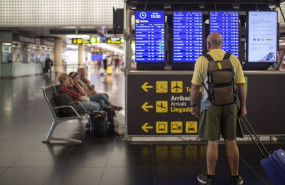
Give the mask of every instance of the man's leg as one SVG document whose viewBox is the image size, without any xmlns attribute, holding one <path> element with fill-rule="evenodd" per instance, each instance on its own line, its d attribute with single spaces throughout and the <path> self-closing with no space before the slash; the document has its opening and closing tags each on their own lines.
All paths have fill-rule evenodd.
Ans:
<svg viewBox="0 0 285 185">
<path fill-rule="evenodd" d="M 208 175 L 215 175 L 215 171 L 216 165 L 218 158 L 218 142 L 220 141 L 210 141 L 209 139 L 207 149 L 207 171 Z"/>
<path fill-rule="evenodd" d="M 239 152 L 236 142 L 236 140 L 225 140 L 226 148 L 226 152 L 228 159 L 231 171 L 231 175 L 233 176 L 237 176 L 238 175 L 239 159 Z"/>
<path fill-rule="evenodd" d="M 106 98 L 107 97 L 103 95 L 105 94 L 99 93 L 96 94 L 91 96 L 89 96 L 91 101 L 98 102 L 98 104 L 100 100 L 103 100 L 106 105 L 109 106 L 111 105 L 110 101 Z"/>
<path fill-rule="evenodd" d="M 81 102 L 81 103 L 87 111 L 99 111 L 100 109 L 100 105 L 98 103 L 90 101 L 91 102 Z M 84 110 L 80 104 L 79 105 L 78 103 L 77 108 L 79 111 L 84 111 Z"/>
</svg>

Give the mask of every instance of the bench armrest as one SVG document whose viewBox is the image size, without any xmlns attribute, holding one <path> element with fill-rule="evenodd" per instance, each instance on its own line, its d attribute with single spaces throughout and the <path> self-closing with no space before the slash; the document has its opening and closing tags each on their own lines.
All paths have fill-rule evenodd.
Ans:
<svg viewBox="0 0 285 185">
<path fill-rule="evenodd" d="M 85 107 L 84 107 L 80 101 L 77 101 L 78 105 L 80 105 L 86 113 L 87 112 L 88 112 Z"/>
<path fill-rule="evenodd" d="M 74 112 L 76 115 L 76 116 L 80 118 L 81 117 L 78 113 L 74 108 L 75 107 L 68 105 L 64 105 L 66 106 L 57 106 L 52 108 L 54 109 L 58 109 L 67 108 L 71 108 Z"/>
</svg>

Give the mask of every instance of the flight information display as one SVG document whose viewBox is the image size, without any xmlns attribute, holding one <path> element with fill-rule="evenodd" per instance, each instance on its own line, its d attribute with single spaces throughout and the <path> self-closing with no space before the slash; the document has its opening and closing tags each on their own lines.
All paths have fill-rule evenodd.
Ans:
<svg viewBox="0 0 285 185">
<path fill-rule="evenodd" d="M 200 11 L 175 11 L 173 15 L 173 62 L 194 62 L 198 59 L 201 54 L 202 56 L 203 38 L 203 32 L 202 23 L 203 21 L 202 16 L 202 12 Z"/>
<path fill-rule="evenodd" d="M 227 52 L 229 52 L 238 57 L 239 53 L 239 16 L 238 11 L 211 11 L 210 14 L 210 33 L 215 32 L 217 32 L 221 34 L 223 38 L 223 45 L 222 49 L 226 51 Z"/>
<path fill-rule="evenodd" d="M 135 16 L 135 58 L 136 62 L 164 62 L 165 55 L 164 54 L 164 12 L 162 11 L 136 11 Z"/>
<path fill-rule="evenodd" d="M 248 62 L 276 62 L 277 60 L 277 49 L 278 39 L 278 29 L 277 25 L 278 23 L 278 19 L 277 12 L 275 11 L 268 12 L 262 11 L 249 11 L 248 16 L 248 52 Z"/>
</svg>

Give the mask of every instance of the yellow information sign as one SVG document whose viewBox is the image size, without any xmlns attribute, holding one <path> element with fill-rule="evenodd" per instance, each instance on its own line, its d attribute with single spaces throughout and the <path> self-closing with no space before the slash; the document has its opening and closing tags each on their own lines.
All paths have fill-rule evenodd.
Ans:
<svg viewBox="0 0 285 185">
<path fill-rule="evenodd" d="M 187 133 L 197 133 L 197 121 L 188 121 L 186 122 L 185 131 Z"/>
<path fill-rule="evenodd" d="M 156 112 L 159 113 L 167 113 L 168 111 L 168 101 L 156 101 Z"/>
<path fill-rule="evenodd" d="M 152 105 L 148 105 L 149 102 L 145 102 L 141 107 L 145 112 L 149 112 L 149 110 L 147 110 L 153 108 L 153 106 Z"/>
<path fill-rule="evenodd" d="M 156 133 L 168 133 L 168 122 L 163 121 L 160 121 L 156 122 Z"/>
<path fill-rule="evenodd" d="M 143 132 L 149 132 L 149 129 L 153 129 L 153 126 L 148 126 L 149 123 L 145 123 L 141 128 L 143 128 L 141 129 L 145 131 Z"/>
<path fill-rule="evenodd" d="M 182 122 L 180 121 L 174 121 L 172 122 L 171 123 L 171 133 L 182 133 L 183 129 Z"/>
<path fill-rule="evenodd" d="M 167 93 L 168 91 L 168 82 L 166 81 L 156 81 L 156 93 Z"/>
<path fill-rule="evenodd" d="M 182 93 L 183 91 L 183 82 L 181 81 L 171 81 L 171 93 Z"/>
<path fill-rule="evenodd" d="M 154 87 L 153 86 L 148 84 L 148 82 L 145 82 L 141 87 L 145 92 L 149 92 L 148 88 L 149 89 Z"/>
</svg>

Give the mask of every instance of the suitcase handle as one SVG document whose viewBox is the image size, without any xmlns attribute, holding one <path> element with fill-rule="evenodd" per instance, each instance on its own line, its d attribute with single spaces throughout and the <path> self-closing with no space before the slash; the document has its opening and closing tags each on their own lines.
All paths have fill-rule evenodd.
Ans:
<svg viewBox="0 0 285 185">
<path fill-rule="evenodd" d="M 247 119 L 246 117 L 240 117 L 240 119 L 243 125 L 247 131 L 252 140 L 255 144 L 260 152 L 265 159 L 268 155 L 269 157 L 269 153 L 265 147 L 261 142 L 257 136 L 251 125 Z M 254 139 L 252 135 L 256 136 L 255 137 L 255 139 Z M 263 148 L 263 152 L 262 150 Z"/>
</svg>

